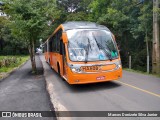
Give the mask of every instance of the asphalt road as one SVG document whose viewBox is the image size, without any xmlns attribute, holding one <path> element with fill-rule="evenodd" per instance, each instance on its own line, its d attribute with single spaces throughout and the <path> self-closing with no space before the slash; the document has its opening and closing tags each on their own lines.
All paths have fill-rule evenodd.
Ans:
<svg viewBox="0 0 160 120">
<path fill-rule="evenodd" d="M 22 67 L 18 69 L 14 72 L 7 78 L 1 81 L 0 82 L 0 111 L 50 111 L 52 108 L 48 92 L 46 90 L 46 83 L 43 74 L 43 69 L 42 64 L 38 56 L 37 58 L 36 56 L 37 66 L 39 73 L 38 75 L 33 75 L 31 72 L 31 65 L 30 61 L 29 61 L 22 66 Z M 14 120 L 24 120 L 22 119 L 29 120 L 52 120 L 56 118 L 48 118 L 0 118 L 0 120 L 7 120 L 5 119 Z"/>
<path fill-rule="evenodd" d="M 45 61 L 43 56 L 39 57 L 41 58 L 43 65 L 45 73 L 45 77 L 47 81 L 48 87 L 48 89 L 52 98 L 52 102 L 53 102 L 57 110 L 61 109 L 65 111 L 65 110 L 72 111 L 160 111 L 160 78 L 155 77 L 131 72 L 123 71 L 123 76 L 122 80 L 109 82 L 92 84 L 82 85 L 70 85 L 56 74 L 49 66 Z M 69 119 L 82 120 L 104 120 L 108 119 L 113 120 L 126 120 L 130 119 L 137 120 L 159 120 L 160 118 L 153 117 L 147 118 L 148 117 L 143 117 L 117 118 L 113 117 L 107 118 L 99 118 L 91 117 L 83 118 L 73 117 Z"/>
</svg>

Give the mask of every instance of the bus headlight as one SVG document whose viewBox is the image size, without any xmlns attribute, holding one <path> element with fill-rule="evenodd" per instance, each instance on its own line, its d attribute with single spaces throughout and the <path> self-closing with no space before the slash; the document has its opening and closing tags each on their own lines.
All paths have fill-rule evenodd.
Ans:
<svg viewBox="0 0 160 120">
<path fill-rule="evenodd" d="M 71 68 L 72 72 L 80 73 L 81 71 L 81 69 L 79 68 Z"/>
<path fill-rule="evenodd" d="M 122 65 L 120 60 L 116 62 L 115 63 L 117 67 L 118 68 L 122 68 Z"/>
</svg>

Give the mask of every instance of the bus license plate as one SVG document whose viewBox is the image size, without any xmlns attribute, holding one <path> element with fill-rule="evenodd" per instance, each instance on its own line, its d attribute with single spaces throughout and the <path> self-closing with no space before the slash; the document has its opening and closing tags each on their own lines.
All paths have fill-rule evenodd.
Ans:
<svg viewBox="0 0 160 120">
<path fill-rule="evenodd" d="M 104 80 L 105 78 L 105 76 L 100 76 L 95 79 L 99 80 Z"/>
<path fill-rule="evenodd" d="M 89 72 L 95 72 L 100 70 L 100 66 L 82 66 L 81 69 L 82 71 Z"/>
</svg>

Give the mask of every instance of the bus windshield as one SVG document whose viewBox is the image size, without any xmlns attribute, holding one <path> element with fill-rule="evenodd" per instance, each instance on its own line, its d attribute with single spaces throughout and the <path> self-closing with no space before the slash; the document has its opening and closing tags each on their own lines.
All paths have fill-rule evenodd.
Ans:
<svg viewBox="0 0 160 120">
<path fill-rule="evenodd" d="M 105 30 L 97 30 L 79 29 L 75 29 L 73 30 L 69 30 L 67 31 L 68 41 L 69 41 L 68 44 L 69 57 L 71 61 L 85 61 L 83 62 L 92 61 L 97 61 L 112 60 L 118 58 L 118 52 L 115 41 L 114 41 L 110 32 Z"/>
</svg>

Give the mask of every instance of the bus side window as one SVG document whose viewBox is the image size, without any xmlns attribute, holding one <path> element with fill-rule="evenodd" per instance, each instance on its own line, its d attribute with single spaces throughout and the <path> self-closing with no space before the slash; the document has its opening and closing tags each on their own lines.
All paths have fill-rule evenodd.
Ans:
<svg viewBox="0 0 160 120">
<path fill-rule="evenodd" d="M 53 40 L 52 44 L 53 48 L 53 52 L 57 51 L 56 50 L 56 38 L 57 37 L 53 36 Z"/>
<path fill-rule="evenodd" d="M 60 40 L 60 53 L 61 55 L 65 55 L 64 51 L 65 52 L 64 44 L 62 40 Z"/>
<path fill-rule="evenodd" d="M 60 54 L 63 55 L 64 58 L 66 56 L 65 47 L 65 43 L 64 45 L 63 40 L 60 40 Z"/>
<path fill-rule="evenodd" d="M 56 35 L 56 43 L 57 45 L 56 50 L 59 54 L 60 43 L 59 45 L 60 42 L 60 39 L 58 33 Z"/>
<path fill-rule="evenodd" d="M 52 39 L 50 37 L 49 44 L 49 52 L 52 52 Z"/>
<path fill-rule="evenodd" d="M 62 48 L 63 50 L 62 46 L 63 42 L 64 41 L 60 40 L 60 53 L 62 56 Z"/>
<path fill-rule="evenodd" d="M 66 61 L 66 56 L 65 45 L 61 39 L 61 48 L 64 61 Z"/>
<path fill-rule="evenodd" d="M 57 32 L 56 37 L 57 44 L 56 42 L 57 46 L 56 50 L 59 54 L 60 50 L 60 43 L 62 35 L 62 30 L 61 29 Z"/>
</svg>

